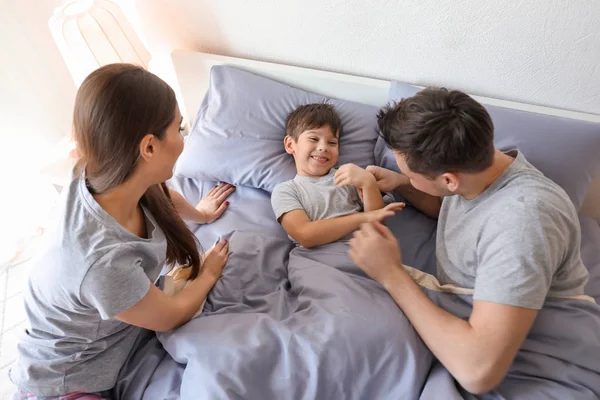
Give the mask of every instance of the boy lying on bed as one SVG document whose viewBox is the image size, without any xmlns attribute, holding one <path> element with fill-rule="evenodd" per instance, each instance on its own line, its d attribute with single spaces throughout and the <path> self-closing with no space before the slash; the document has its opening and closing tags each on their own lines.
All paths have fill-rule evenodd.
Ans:
<svg viewBox="0 0 600 400">
<path fill-rule="evenodd" d="M 284 142 L 286 152 L 294 157 L 297 173 L 294 179 L 279 184 L 272 193 L 271 202 L 278 221 L 297 245 L 310 248 L 341 240 L 349 240 L 352 234 L 363 222 L 382 221 L 404 207 L 404 203 L 393 203 L 385 206 L 374 176 L 369 172 L 353 164 L 346 164 L 337 169 L 333 168 L 338 162 L 339 141 L 342 130 L 340 118 L 332 106 L 325 104 L 307 104 L 299 107 L 287 116 L 286 123 L 286 135 Z"/>
</svg>

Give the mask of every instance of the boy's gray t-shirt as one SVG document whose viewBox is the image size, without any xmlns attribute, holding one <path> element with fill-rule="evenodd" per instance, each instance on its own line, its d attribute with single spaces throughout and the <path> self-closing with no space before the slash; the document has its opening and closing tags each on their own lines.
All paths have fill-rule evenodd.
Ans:
<svg viewBox="0 0 600 400">
<path fill-rule="evenodd" d="M 317 178 L 297 175 L 294 179 L 284 182 L 276 186 L 271 196 L 271 202 L 277 221 L 286 213 L 298 209 L 304 210 L 311 221 L 330 219 L 356 213 L 362 211 L 362 205 L 356 188 L 349 186 L 339 188 L 335 185 L 334 180 L 336 169 L 331 169 L 327 175 Z M 290 238 L 294 243 L 298 244 L 294 239 Z M 350 239 L 348 237 L 341 240 Z"/>
<path fill-rule="evenodd" d="M 522 154 L 515 151 L 508 154 L 516 158 L 511 165 L 484 192 L 474 199 L 467 200 L 460 196 L 444 197 L 438 221 L 436 254 L 438 266 L 438 278 L 442 284 L 449 283 L 462 287 L 474 289 L 474 299 L 533 309 L 541 309 L 546 297 L 581 295 L 588 278 L 588 273 L 580 258 L 581 233 L 576 210 L 565 191 L 531 165 Z"/>
<path fill-rule="evenodd" d="M 88 190 L 83 177 L 73 180 L 62 195 L 63 207 L 59 213 L 55 231 L 46 233 L 46 242 L 32 269 L 24 299 L 28 325 L 18 345 L 18 359 L 10 372 L 11 379 L 20 388 L 40 396 L 56 396 L 72 392 L 96 392 L 111 389 L 115 384 L 117 376 L 141 329 L 115 319 L 116 315 L 134 305 L 146 295 L 153 281 L 157 279 L 165 262 L 167 245 L 165 236 L 148 210 L 144 209 L 148 239 L 141 238 L 127 231 L 98 204 Z"/>
</svg>

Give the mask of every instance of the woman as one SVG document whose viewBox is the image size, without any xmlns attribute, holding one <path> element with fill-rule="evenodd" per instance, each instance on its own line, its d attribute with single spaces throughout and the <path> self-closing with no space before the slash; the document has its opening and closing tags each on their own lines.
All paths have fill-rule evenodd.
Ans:
<svg viewBox="0 0 600 400">
<path fill-rule="evenodd" d="M 184 146 L 180 130 L 181 117 L 173 90 L 162 80 L 141 68 L 126 64 L 111 64 L 94 71 L 82 84 L 77 94 L 74 112 L 74 133 L 81 158 L 75 168 L 73 180 L 62 198 L 64 202 L 56 232 L 46 235 L 47 241 L 30 276 L 24 302 L 30 326 L 18 345 L 19 359 L 10 372 L 11 379 L 20 388 L 15 398 L 21 399 L 42 396 L 76 399 L 110 398 L 110 391 L 141 327 L 157 331 L 171 330 L 190 320 L 220 276 L 227 261 L 228 244 L 222 240 L 206 257 L 201 268 L 196 240 L 181 218 L 200 223 L 211 223 L 223 213 L 228 204 L 225 200 L 235 188 L 224 183 L 212 189 L 196 208 L 192 206 L 179 194 L 167 188 L 164 182 L 171 177 L 174 165 Z M 165 263 L 188 265 L 194 281 L 174 297 L 168 297 L 153 285 Z"/>
</svg>

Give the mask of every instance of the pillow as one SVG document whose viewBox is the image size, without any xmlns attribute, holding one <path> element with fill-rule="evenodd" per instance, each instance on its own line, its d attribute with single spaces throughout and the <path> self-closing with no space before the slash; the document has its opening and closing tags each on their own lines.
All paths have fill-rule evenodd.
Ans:
<svg viewBox="0 0 600 400">
<path fill-rule="evenodd" d="M 581 207 L 593 180 L 600 169 L 600 123 L 596 123 L 545 115 L 486 105 L 486 109 L 490 113 L 495 128 L 494 141 L 497 148 L 503 151 L 518 148 L 534 166 L 564 189 L 573 202 L 578 211 Z M 381 137 L 376 145 L 375 156 L 378 165 L 391 169 L 398 170 L 391 151 Z M 420 89 L 414 86 L 394 81 L 390 88 L 389 101 L 395 101 L 415 95 Z"/>
<path fill-rule="evenodd" d="M 353 102 L 334 99 L 297 89 L 270 79 L 228 66 L 215 66 L 211 68 L 209 88 L 199 110 L 193 127 L 175 169 L 175 175 L 204 180 L 220 181 L 272 191 L 277 184 L 293 178 L 296 174 L 293 158 L 284 151 L 285 117 L 298 106 L 310 103 L 327 103 L 333 105 L 340 116 L 343 126 L 340 144 L 339 165 L 351 162 L 363 167 L 374 163 L 374 147 L 378 136 L 376 130 L 376 107 Z"/>
<path fill-rule="evenodd" d="M 580 214 L 579 217 L 582 235 L 581 238 L 581 258 L 589 273 L 589 279 L 585 289 L 585 294 L 595 298 L 598 303 L 600 303 L 600 226 L 598 222 L 584 215 Z"/>
</svg>

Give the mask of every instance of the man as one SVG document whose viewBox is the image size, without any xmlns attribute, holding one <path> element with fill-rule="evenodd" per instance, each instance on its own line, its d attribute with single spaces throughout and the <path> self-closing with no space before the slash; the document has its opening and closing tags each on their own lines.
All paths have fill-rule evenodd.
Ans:
<svg viewBox="0 0 600 400">
<path fill-rule="evenodd" d="M 485 393 L 502 382 L 547 296 L 580 296 L 587 280 L 587 272 L 580 259 L 580 230 L 575 208 L 564 191 L 535 168 L 516 150 L 504 154 L 493 147 L 493 126 L 490 116 L 480 104 L 462 92 L 443 89 L 427 89 L 381 111 L 378 117 L 380 130 L 387 144 L 393 149 L 401 174 L 377 167 L 368 168 L 375 176 L 381 191 L 396 190 L 406 201 L 430 216 L 438 218 L 436 252 L 439 282 L 473 289 L 473 310 L 467 322 L 435 305 L 403 269 L 399 245 L 389 229 L 377 222 L 364 224 L 350 242 L 350 255 L 359 267 L 384 286 L 408 318 L 431 351 L 465 389 L 473 393 Z"/>
</svg>

